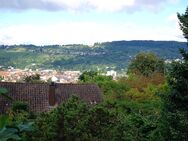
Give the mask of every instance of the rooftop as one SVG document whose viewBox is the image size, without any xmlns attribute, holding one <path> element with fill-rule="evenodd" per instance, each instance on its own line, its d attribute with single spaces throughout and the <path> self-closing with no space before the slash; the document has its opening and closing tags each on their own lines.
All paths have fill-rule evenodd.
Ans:
<svg viewBox="0 0 188 141">
<path fill-rule="evenodd" d="M 74 95 L 80 98 L 90 104 L 94 104 L 98 103 L 102 101 L 102 95 L 101 91 L 97 85 L 93 84 L 66 84 L 60 83 L 52 85 L 51 85 L 47 83 L 24 83 L 4 82 L 0 82 L 0 88 L 6 88 L 8 91 L 8 95 L 12 97 L 15 101 L 23 101 L 28 102 L 31 111 L 36 112 L 40 112 L 49 111 L 51 107 L 52 106 L 56 105 L 57 106 L 67 100 L 73 95 Z M 0 96 L 0 112 L 5 112 L 12 104 L 12 102 L 6 99 L 2 96 Z M 51 103 L 55 102 L 54 103 L 53 105 L 49 104 L 51 100 Z"/>
</svg>

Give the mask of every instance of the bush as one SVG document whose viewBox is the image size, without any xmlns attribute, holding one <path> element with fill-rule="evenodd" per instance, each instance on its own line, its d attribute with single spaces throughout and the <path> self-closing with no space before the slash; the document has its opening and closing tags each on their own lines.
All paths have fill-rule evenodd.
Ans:
<svg viewBox="0 0 188 141">
<path fill-rule="evenodd" d="M 124 83 L 125 84 L 131 88 L 136 89 L 140 92 L 144 92 L 144 88 L 145 90 L 149 85 L 153 85 L 160 86 L 160 85 L 165 83 L 165 78 L 164 74 L 160 73 L 154 73 L 152 74 L 148 77 L 147 77 L 143 75 L 130 74 L 128 78 L 121 78 L 118 80 L 120 83 Z"/>
<path fill-rule="evenodd" d="M 22 111 L 29 112 L 29 107 L 28 103 L 21 101 L 17 101 L 13 103 L 12 108 L 11 108 L 13 112 L 21 112 Z"/>
<path fill-rule="evenodd" d="M 114 129 L 118 123 L 116 122 L 118 121 L 116 115 L 111 112 L 106 108 L 102 106 L 98 105 L 94 107 L 88 105 L 84 102 L 83 102 L 76 97 L 73 97 L 63 104 L 52 111 L 48 113 L 42 113 L 37 119 L 35 124 L 36 130 L 36 131 L 33 136 L 32 140 L 43 141 L 62 141 L 60 140 L 67 141 L 96 141 L 94 140 L 103 141 L 109 141 L 114 136 L 112 133 Z"/>
</svg>

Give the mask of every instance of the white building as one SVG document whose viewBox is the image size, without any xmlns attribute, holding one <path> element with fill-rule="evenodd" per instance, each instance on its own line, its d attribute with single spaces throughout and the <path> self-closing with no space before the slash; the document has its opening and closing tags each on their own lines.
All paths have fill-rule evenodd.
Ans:
<svg viewBox="0 0 188 141">
<path fill-rule="evenodd" d="M 117 74 L 117 72 L 113 70 L 109 70 L 111 71 L 107 71 L 106 75 L 108 76 L 112 76 L 114 80 L 116 78 Z"/>
</svg>

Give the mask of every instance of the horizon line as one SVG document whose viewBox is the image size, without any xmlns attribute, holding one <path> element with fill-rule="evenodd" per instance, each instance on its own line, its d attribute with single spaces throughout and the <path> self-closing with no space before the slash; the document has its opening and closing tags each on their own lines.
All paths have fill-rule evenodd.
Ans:
<svg viewBox="0 0 188 141">
<path fill-rule="evenodd" d="M 169 40 L 148 40 L 150 39 L 146 40 L 140 40 L 136 39 L 138 40 L 117 40 L 109 41 L 99 42 L 95 42 L 92 44 L 77 43 L 73 43 L 57 44 L 42 44 L 38 45 L 40 44 L 36 45 L 38 44 L 27 43 L 13 44 L 8 44 L 10 45 L 6 44 L 0 44 L 0 46 L 16 46 L 23 45 L 27 46 L 25 45 L 41 46 L 59 46 L 74 45 L 79 45 L 94 46 L 96 44 L 110 43 L 115 42 L 122 42 L 122 41 L 126 42 L 141 41 L 146 41 L 150 42 L 148 41 L 152 42 L 150 41 L 157 42 L 175 42 L 184 43 L 188 43 L 185 41 Z"/>
</svg>

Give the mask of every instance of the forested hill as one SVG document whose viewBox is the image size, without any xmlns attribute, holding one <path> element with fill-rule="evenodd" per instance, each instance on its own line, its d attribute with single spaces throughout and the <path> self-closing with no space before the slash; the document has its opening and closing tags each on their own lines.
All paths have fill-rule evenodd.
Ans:
<svg viewBox="0 0 188 141">
<path fill-rule="evenodd" d="M 112 41 L 114 42 L 95 43 L 92 47 L 90 46 L 80 44 L 64 45 L 50 45 L 46 46 L 24 45 L 10 45 L 12 46 L 2 45 L 0 47 L 0 65 L 5 67 L 12 66 L 18 68 L 30 68 L 37 69 L 35 68 L 49 69 L 72 70 L 104 70 L 113 69 L 119 71 L 126 69 L 129 62 L 137 53 L 142 51 L 153 52 L 164 59 L 173 59 L 180 58 L 179 48 L 184 48 L 188 50 L 188 46 L 185 42 L 167 41 Z"/>
</svg>

